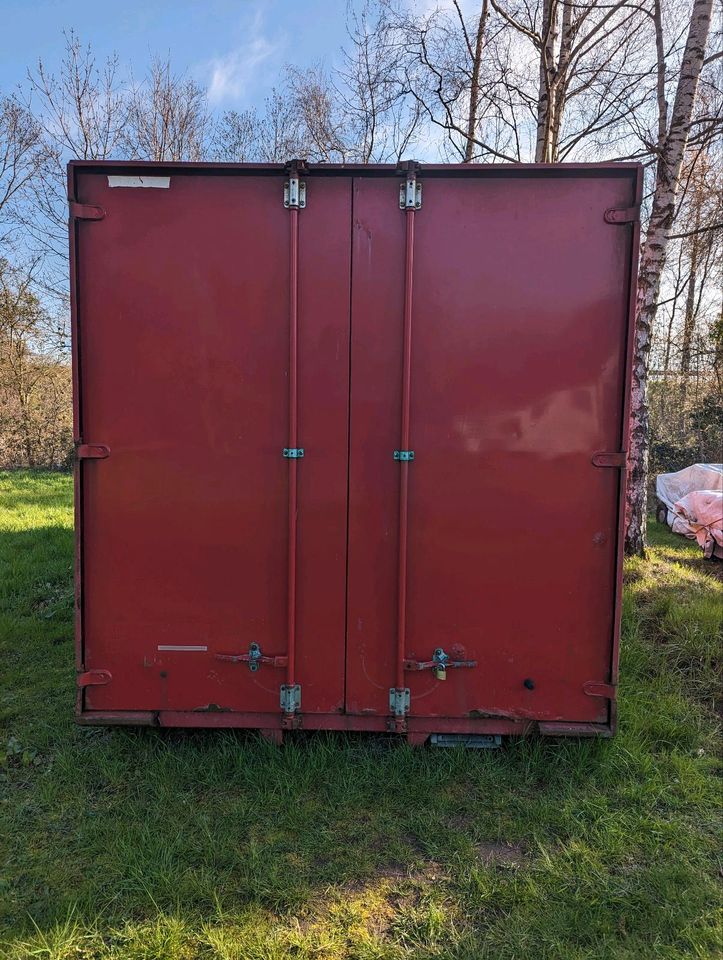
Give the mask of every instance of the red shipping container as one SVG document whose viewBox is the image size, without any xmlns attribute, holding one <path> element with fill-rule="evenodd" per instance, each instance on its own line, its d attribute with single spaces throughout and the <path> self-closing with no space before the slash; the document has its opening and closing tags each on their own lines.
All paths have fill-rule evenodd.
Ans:
<svg viewBox="0 0 723 960">
<path fill-rule="evenodd" d="M 615 729 L 627 424 L 642 176 L 639 165 L 402 165 L 398 166 L 158 164 L 82 161 L 69 166 L 72 321 L 75 399 L 77 715 L 82 722 L 257 728 L 276 740 L 292 728 L 394 731 L 415 743 L 463 738 L 478 745 L 504 734 L 610 735 Z"/>
</svg>

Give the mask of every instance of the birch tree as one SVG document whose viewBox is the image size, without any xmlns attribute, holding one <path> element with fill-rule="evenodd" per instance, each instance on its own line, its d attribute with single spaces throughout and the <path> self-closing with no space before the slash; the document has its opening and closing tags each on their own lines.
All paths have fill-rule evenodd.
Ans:
<svg viewBox="0 0 723 960">
<path fill-rule="evenodd" d="M 693 121 L 697 89 L 705 57 L 712 10 L 712 0 L 693 0 L 686 41 L 672 109 L 669 114 L 664 84 L 660 79 L 657 86 L 658 130 L 657 159 L 651 211 L 639 266 L 631 409 L 628 490 L 625 549 L 627 553 L 643 555 L 645 547 L 649 450 L 648 371 L 651 340 L 671 230 L 674 219 L 681 172 Z M 661 59 L 663 49 L 659 0 L 655 0 L 656 45 L 658 50 L 658 78 L 664 76 L 665 64 Z"/>
</svg>

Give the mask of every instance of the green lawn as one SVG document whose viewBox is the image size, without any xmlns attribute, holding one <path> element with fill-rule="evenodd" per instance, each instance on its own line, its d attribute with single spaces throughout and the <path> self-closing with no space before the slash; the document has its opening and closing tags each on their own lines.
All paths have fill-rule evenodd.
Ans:
<svg viewBox="0 0 723 960">
<path fill-rule="evenodd" d="M 516 741 L 495 752 L 414 750 L 373 736 L 303 735 L 277 749 L 245 733 L 83 728 L 73 725 L 72 562 L 71 479 L 62 475 L 0 474 L 0 809 L 0 955 L 16 958 L 222 958 L 226 960 L 446 958 L 541 960 L 545 958 L 711 958 L 721 956 L 719 826 L 716 704 L 722 592 L 697 548 L 655 526 L 649 559 L 628 564 L 620 695 L 620 733 L 612 741 Z"/>
</svg>

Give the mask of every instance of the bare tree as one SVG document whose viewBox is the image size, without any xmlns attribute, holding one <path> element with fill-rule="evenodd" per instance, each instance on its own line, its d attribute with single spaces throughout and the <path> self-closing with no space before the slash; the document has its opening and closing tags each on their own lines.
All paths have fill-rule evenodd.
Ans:
<svg viewBox="0 0 723 960">
<path fill-rule="evenodd" d="M 298 123 L 295 134 L 308 157 L 318 162 L 345 162 L 355 157 L 353 135 L 344 112 L 341 98 L 331 79 L 319 65 L 305 70 L 292 67 L 287 67 L 285 89 L 292 110 L 296 110 Z"/>
<path fill-rule="evenodd" d="M 489 24 L 489 0 L 482 0 L 477 14 L 466 16 L 459 0 L 453 0 L 451 9 L 437 7 L 431 13 L 417 14 L 395 0 L 382 0 L 383 9 L 398 38 L 396 42 L 403 51 L 402 71 L 405 94 L 414 99 L 427 125 L 444 132 L 448 156 L 466 162 L 485 158 L 511 162 L 521 160 L 516 111 L 508 109 L 500 79 L 509 75 L 510 49 L 504 44 L 503 26 Z"/>
<path fill-rule="evenodd" d="M 72 31 L 65 35 L 65 52 L 57 75 L 49 72 L 42 60 L 28 75 L 29 87 L 26 105 L 41 133 L 43 145 L 42 162 L 29 183 L 30 198 L 23 221 L 32 244 L 46 256 L 45 284 L 47 291 L 62 298 L 66 297 L 67 220 L 66 163 L 70 158 L 105 159 L 117 155 L 126 120 L 127 110 L 118 79 L 118 62 L 115 56 L 109 58 L 99 67 L 90 46 L 84 46 Z"/>
<path fill-rule="evenodd" d="M 280 89 L 275 88 L 265 100 L 264 111 L 258 119 L 257 132 L 257 149 L 258 159 L 263 162 L 283 162 L 294 157 L 309 157 L 310 147 L 303 120 L 299 113 L 292 93 L 287 86 Z"/>
<path fill-rule="evenodd" d="M 649 95 L 644 79 L 649 72 L 648 42 L 645 35 L 646 15 L 643 6 L 623 0 L 591 0 L 581 3 L 570 0 L 542 0 L 541 4 L 530 5 L 523 0 L 490 0 L 494 11 L 529 48 L 522 62 L 530 66 L 537 61 L 537 85 L 531 86 L 531 68 L 527 77 L 519 70 L 511 79 L 521 107 L 525 106 L 534 120 L 534 161 L 552 163 L 566 159 L 588 141 L 596 148 L 603 141 L 609 154 L 627 120 L 643 107 Z"/>
<path fill-rule="evenodd" d="M 204 88 L 188 75 L 174 73 L 169 59 L 153 58 L 145 81 L 133 86 L 130 94 L 126 120 L 120 138 L 122 152 L 127 158 L 158 161 L 197 161 L 203 158 L 207 148 L 211 125 Z"/>
<path fill-rule="evenodd" d="M 699 79 L 704 62 L 712 8 L 712 0 L 693 0 L 686 41 L 672 109 L 669 116 L 664 83 L 658 83 L 658 124 L 657 160 L 652 207 L 639 267 L 635 346 L 632 384 L 626 546 L 628 554 L 644 554 L 649 451 L 648 369 L 651 340 L 671 230 L 676 210 L 676 202 L 687 145 L 695 115 L 694 111 Z M 660 16 L 656 20 L 656 36 L 661 37 Z M 666 65 L 658 60 L 658 76 L 664 71 Z M 665 47 L 659 38 L 656 46 L 659 52 Z"/>
<path fill-rule="evenodd" d="M 398 161 L 416 144 L 422 117 L 421 102 L 409 94 L 404 81 L 404 66 L 405 52 L 396 24 L 385 6 L 367 1 L 357 10 L 350 4 L 347 20 L 348 45 L 344 48 L 342 65 L 336 72 L 335 93 L 341 109 L 344 126 L 348 132 L 345 139 L 352 145 L 353 159 L 362 163 Z"/>
<path fill-rule="evenodd" d="M 216 124 L 213 131 L 210 148 L 211 159 L 215 161 L 237 163 L 254 162 L 257 158 L 258 115 L 255 110 L 245 110 L 240 112 L 236 111 L 228 111 L 224 113 Z"/>
<path fill-rule="evenodd" d="M 8 242 L 11 224 L 17 219 L 22 198 L 32 179 L 38 172 L 43 156 L 40 130 L 38 124 L 24 106 L 14 97 L 2 97 L 0 101 L 0 231 L 6 229 L 8 233 L 0 233 L 0 242 Z"/>
</svg>

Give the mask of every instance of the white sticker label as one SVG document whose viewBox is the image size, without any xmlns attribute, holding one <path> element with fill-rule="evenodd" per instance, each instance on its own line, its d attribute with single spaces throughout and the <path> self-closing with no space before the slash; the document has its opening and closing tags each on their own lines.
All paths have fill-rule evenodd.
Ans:
<svg viewBox="0 0 723 960">
<path fill-rule="evenodd" d="M 192 652 L 200 652 L 207 651 L 208 647 L 204 645 L 158 645 L 157 648 L 160 651 L 169 651 Z"/>
<path fill-rule="evenodd" d="M 157 188 L 166 189 L 170 187 L 170 177 L 140 176 L 108 176 L 108 183 L 111 188 L 117 187 L 138 188 Z"/>
</svg>

